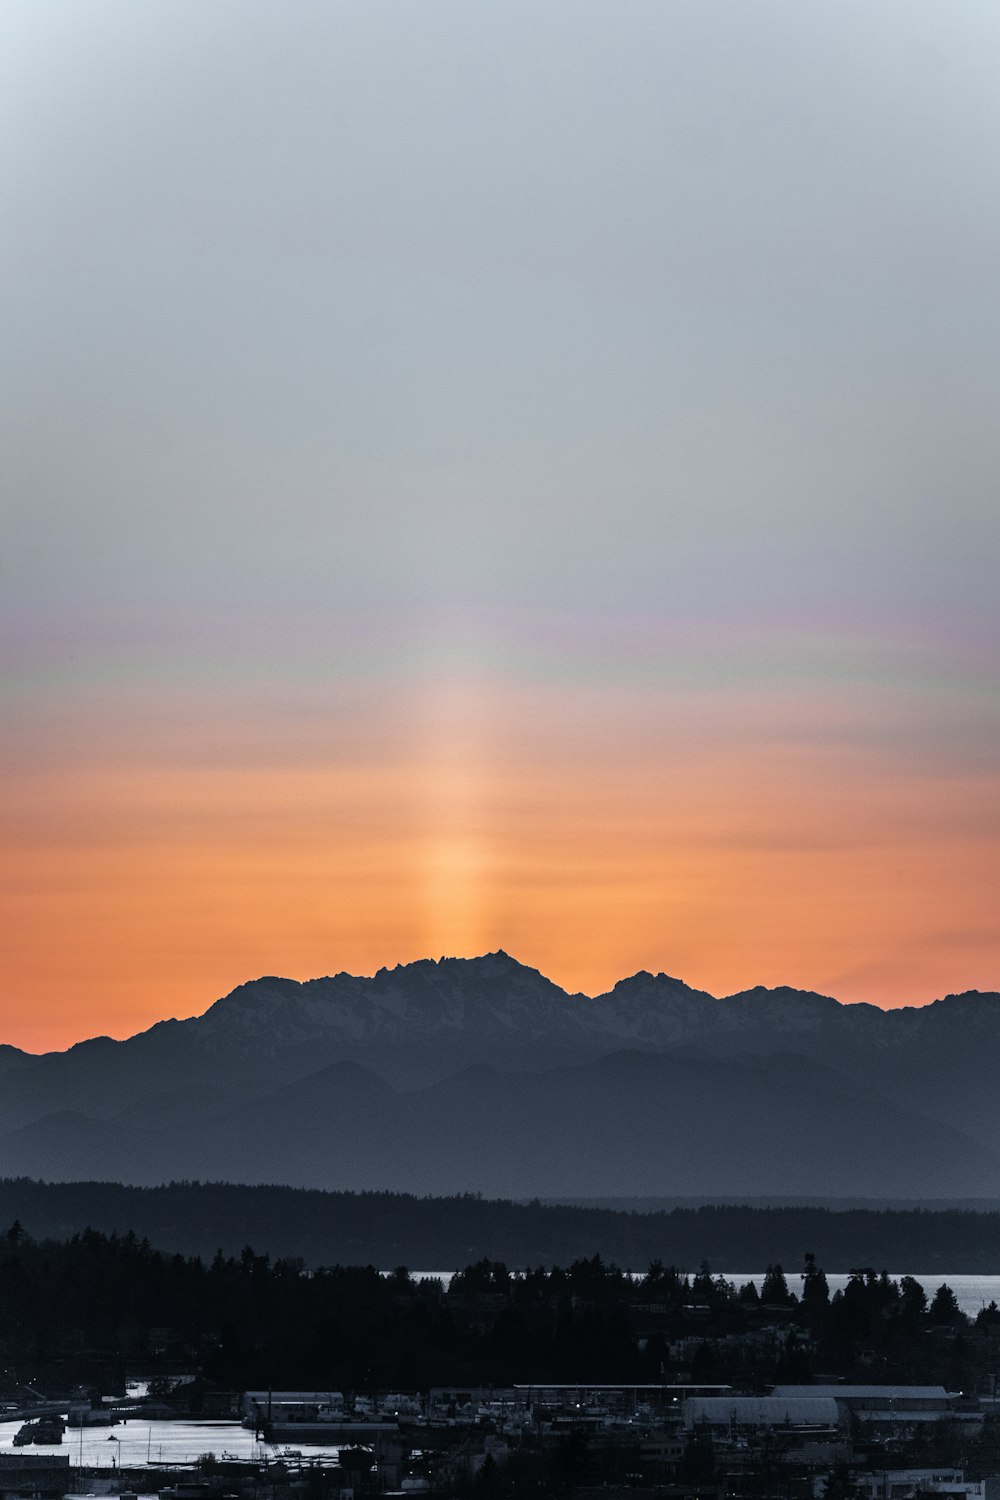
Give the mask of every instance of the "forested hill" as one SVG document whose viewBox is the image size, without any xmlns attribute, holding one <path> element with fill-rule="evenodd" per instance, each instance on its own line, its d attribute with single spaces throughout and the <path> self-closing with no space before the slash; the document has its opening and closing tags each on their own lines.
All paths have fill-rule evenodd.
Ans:
<svg viewBox="0 0 1000 1500">
<path fill-rule="evenodd" d="M 713 1270 L 753 1271 L 777 1261 L 794 1270 L 811 1250 L 830 1273 L 868 1265 L 893 1271 L 949 1275 L 995 1272 L 1000 1265 L 1000 1213 L 956 1210 L 725 1206 L 681 1207 L 668 1211 L 643 1212 L 482 1199 L 471 1195 L 430 1198 L 388 1193 L 359 1193 L 185 1182 L 149 1189 L 110 1183 L 41 1183 L 22 1178 L 0 1180 L 0 1225 L 18 1221 L 34 1239 L 64 1239 L 88 1227 L 110 1234 L 131 1232 L 160 1249 L 211 1258 L 220 1247 L 226 1255 L 238 1254 L 248 1244 L 274 1258 L 300 1257 L 308 1266 L 340 1264 L 450 1271 L 486 1256 L 516 1266 L 563 1264 L 596 1254 L 623 1267 L 642 1270 L 655 1260 L 693 1270 L 707 1259 Z"/>
</svg>

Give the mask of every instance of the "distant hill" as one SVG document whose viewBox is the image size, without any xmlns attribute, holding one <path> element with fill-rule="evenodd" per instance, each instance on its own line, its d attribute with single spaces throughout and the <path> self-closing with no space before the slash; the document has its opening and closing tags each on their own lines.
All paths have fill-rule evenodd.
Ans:
<svg viewBox="0 0 1000 1500">
<path fill-rule="evenodd" d="M 1000 1213 L 925 1209 L 885 1211 L 852 1208 L 708 1206 L 639 1213 L 483 1199 L 471 1195 L 425 1198 L 385 1193 L 335 1193 L 275 1187 L 183 1182 L 155 1188 L 137 1188 L 99 1181 L 62 1184 L 0 1179 L 0 1236 L 16 1221 L 35 1239 L 65 1240 L 87 1228 L 148 1239 L 158 1249 L 211 1259 L 217 1250 L 237 1257 L 246 1245 L 273 1258 L 301 1258 L 308 1266 L 369 1264 L 387 1270 L 403 1263 L 414 1270 L 448 1272 L 483 1258 L 500 1259 L 512 1267 L 565 1265 L 596 1254 L 627 1269 L 644 1270 L 656 1259 L 692 1272 L 706 1259 L 714 1271 L 760 1271 L 774 1261 L 784 1265 L 792 1287 L 808 1249 L 830 1273 L 865 1266 L 935 1276 L 994 1272 L 1000 1261 Z"/>
<path fill-rule="evenodd" d="M 864 1092 L 833 1071 L 789 1054 L 738 1060 L 622 1052 L 588 1063 L 536 1073 L 506 1074 L 480 1064 L 423 1089 L 401 1092 L 354 1062 L 336 1064 L 200 1118 L 180 1109 L 168 1125 L 143 1123 L 138 1109 L 112 1120 L 96 1120 L 77 1111 L 60 1111 L 0 1137 L 0 1158 L 7 1173 L 72 1179 L 111 1175 L 128 1183 L 149 1184 L 187 1177 L 360 1190 L 372 1186 L 424 1194 L 476 1190 L 495 1196 L 614 1194 L 626 1182 L 637 1194 L 692 1193 L 710 1182 L 721 1195 L 738 1196 L 750 1185 L 784 1184 L 791 1193 L 851 1194 L 862 1184 L 895 1183 L 904 1194 L 981 1193 L 1000 1179 L 1000 1155 L 947 1127 Z"/>
<path fill-rule="evenodd" d="M 363 979 L 343 974 L 304 983 L 269 977 L 242 986 L 192 1020 L 164 1022 L 124 1042 L 101 1038 L 38 1057 L 0 1047 L 0 1171 L 67 1180 L 109 1177 L 143 1185 L 194 1177 L 321 1187 L 551 1197 L 801 1196 L 991 1198 L 1000 1186 L 1000 1117 L 993 1083 L 1000 1069 L 1000 995 L 972 993 L 892 1012 L 792 989 L 753 989 L 720 1000 L 665 975 L 636 974 L 595 999 L 569 994 L 502 952 L 471 960 L 421 961 Z"/>
</svg>

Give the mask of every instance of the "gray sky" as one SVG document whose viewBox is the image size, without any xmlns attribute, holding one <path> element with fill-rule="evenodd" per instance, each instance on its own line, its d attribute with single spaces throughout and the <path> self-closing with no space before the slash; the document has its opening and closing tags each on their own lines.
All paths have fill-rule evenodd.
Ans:
<svg viewBox="0 0 1000 1500">
<path fill-rule="evenodd" d="M 996 514 L 999 13 L 989 4 L 396 4 L 29 4 L 3 7 L 3 276 L 7 443 L 15 480 L 14 591 L 21 607 L 146 616 L 149 607 L 224 608 L 250 586 L 287 589 L 290 609 L 323 595 L 330 580 L 378 608 L 380 589 L 522 608 L 539 599 L 610 609 L 653 603 L 666 585 L 694 609 L 708 587 L 716 609 L 756 604 L 924 609 L 937 590 L 991 577 Z"/>
</svg>

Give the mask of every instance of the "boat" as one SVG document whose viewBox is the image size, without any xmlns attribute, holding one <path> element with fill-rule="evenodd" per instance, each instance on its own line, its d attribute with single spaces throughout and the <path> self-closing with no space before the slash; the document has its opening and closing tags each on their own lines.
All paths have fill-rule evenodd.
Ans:
<svg viewBox="0 0 1000 1500">
<path fill-rule="evenodd" d="M 40 1418 L 23 1424 L 13 1438 L 13 1444 L 20 1447 L 31 1444 L 47 1446 L 62 1444 L 65 1420 L 57 1414 Z"/>
</svg>

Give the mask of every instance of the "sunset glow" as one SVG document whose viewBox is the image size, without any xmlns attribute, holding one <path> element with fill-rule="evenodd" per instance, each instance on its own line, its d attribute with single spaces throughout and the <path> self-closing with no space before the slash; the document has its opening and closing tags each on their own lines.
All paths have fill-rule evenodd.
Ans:
<svg viewBox="0 0 1000 1500">
<path fill-rule="evenodd" d="M 718 993 L 781 983 L 892 1007 L 1000 984 L 1000 623 L 998 182 L 995 8 L 765 6 L 596 6 L 304 4 L 292 27 L 280 5 L 101 6 L 14 0 L 4 15 L 0 91 L 10 141 L 3 258 L 5 479 L 0 1041 L 39 1050 L 200 1012 L 237 984 L 264 973 L 309 977 L 503 948 L 571 990 L 597 994 L 640 967 Z"/>
<path fill-rule="evenodd" d="M 636 969 L 665 970 L 720 995 L 759 983 L 787 983 L 882 1005 L 923 1003 L 950 990 L 988 986 L 999 957 L 993 898 L 1000 875 L 997 774 L 961 744 L 961 724 L 951 724 L 951 743 L 912 737 L 913 693 L 857 682 L 831 687 L 635 688 L 609 682 L 420 679 L 410 675 L 354 706 L 346 731 L 322 717 L 283 723 L 278 692 L 263 682 L 218 701 L 210 693 L 165 702 L 146 687 L 103 690 L 100 703 L 64 718 L 40 765 L 23 762 L 4 781 L 4 817 L 11 836 L 2 895 L 4 918 L 8 1040 L 38 1050 L 101 1031 L 124 1036 L 164 1016 L 197 1013 L 235 984 L 269 971 L 302 978 L 344 970 L 362 973 L 422 956 L 469 955 L 503 947 L 568 988 L 596 994 Z M 114 754 L 96 755 L 114 723 Z"/>
</svg>

